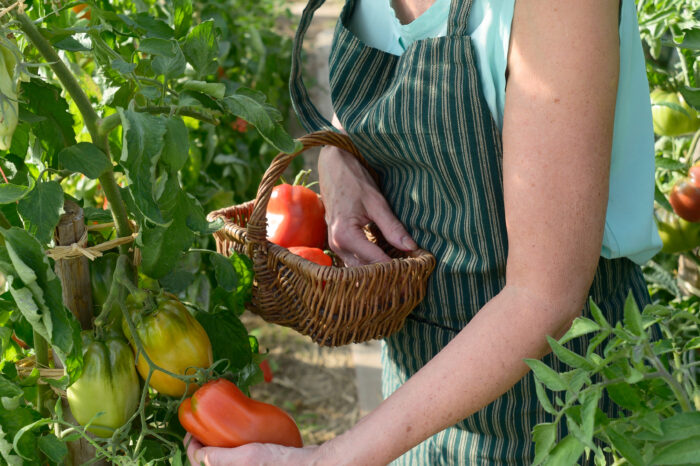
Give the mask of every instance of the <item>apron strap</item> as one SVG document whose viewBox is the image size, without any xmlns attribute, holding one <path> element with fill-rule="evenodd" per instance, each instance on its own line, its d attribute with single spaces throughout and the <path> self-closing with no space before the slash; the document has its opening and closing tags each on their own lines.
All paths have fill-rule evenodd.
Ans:
<svg viewBox="0 0 700 466">
<path fill-rule="evenodd" d="M 451 3 L 447 29 L 447 36 L 464 36 L 468 35 L 468 20 L 473 0 L 452 0 Z"/>
<path fill-rule="evenodd" d="M 309 132 L 325 130 L 339 132 L 318 110 L 312 102 L 307 89 L 303 81 L 302 72 L 302 62 L 301 57 L 303 41 L 306 33 L 312 21 L 315 11 L 322 6 L 325 0 L 309 0 L 309 1 L 302 14 L 300 22 L 294 38 L 292 57 L 292 61 L 289 85 L 292 104 L 295 111 L 305 129 Z"/>
</svg>

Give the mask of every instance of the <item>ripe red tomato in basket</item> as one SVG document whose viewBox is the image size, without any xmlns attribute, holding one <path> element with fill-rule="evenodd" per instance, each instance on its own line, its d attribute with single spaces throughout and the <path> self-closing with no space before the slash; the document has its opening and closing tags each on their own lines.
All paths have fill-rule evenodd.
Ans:
<svg viewBox="0 0 700 466">
<path fill-rule="evenodd" d="M 268 225 L 267 230 L 268 240 L 283 247 L 303 246 L 321 248 L 325 245 L 327 237 L 327 226 L 325 220 L 325 209 L 319 196 L 309 188 L 299 185 L 282 184 L 273 188 L 270 199 L 268 203 L 266 216 Z"/>
<path fill-rule="evenodd" d="M 320 248 L 305 247 L 290 247 L 288 248 L 290 252 L 303 258 L 319 265 L 326 266 L 333 266 L 332 259 L 328 254 L 325 254 Z"/>
</svg>

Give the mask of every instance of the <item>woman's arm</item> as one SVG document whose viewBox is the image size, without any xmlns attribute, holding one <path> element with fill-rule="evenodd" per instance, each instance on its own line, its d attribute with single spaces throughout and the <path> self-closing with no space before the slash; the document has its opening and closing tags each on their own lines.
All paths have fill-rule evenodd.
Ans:
<svg viewBox="0 0 700 466">
<path fill-rule="evenodd" d="M 385 464 L 434 434 L 481 409 L 509 389 L 528 372 L 523 358 L 540 358 L 549 351 L 545 336 L 562 334 L 583 307 L 599 258 L 605 218 L 619 60 L 617 3 L 606 0 L 527 0 L 516 2 L 509 58 L 509 72 L 503 133 L 505 204 L 509 246 L 505 288 L 430 362 L 354 428 L 320 448 L 330 464 Z"/>
<path fill-rule="evenodd" d="M 540 358 L 549 351 L 545 335 L 561 335 L 583 307 L 599 259 L 605 216 L 619 60 L 617 2 L 606 0 L 525 0 L 516 2 L 509 58 L 509 72 L 503 133 L 505 203 L 509 248 L 505 288 L 476 314 L 475 318 L 432 360 L 383 403 L 349 431 L 316 449 L 298 450 L 261 445 L 251 445 L 231 450 L 204 448 L 197 452 L 211 464 L 235 464 L 243 458 L 255 458 L 255 464 L 386 464 L 425 439 L 483 408 L 510 388 L 528 372 L 523 358 Z"/>
</svg>

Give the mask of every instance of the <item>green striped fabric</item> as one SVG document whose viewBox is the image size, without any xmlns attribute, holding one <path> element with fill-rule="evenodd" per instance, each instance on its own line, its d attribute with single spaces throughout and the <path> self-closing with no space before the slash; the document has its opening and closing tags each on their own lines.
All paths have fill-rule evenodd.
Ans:
<svg viewBox="0 0 700 466">
<path fill-rule="evenodd" d="M 482 96 L 469 36 L 465 33 L 471 0 L 452 0 L 447 36 L 416 41 L 399 57 L 366 46 L 345 27 L 354 7 L 354 0 L 347 0 L 336 29 L 330 59 L 330 81 L 332 104 L 345 130 L 378 174 L 383 195 L 417 243 L 433 253 L 438 261 L 423 302 L 414 310 L 403 329 L 383 343 L 383 396 L 388 396 L 438 353 L 504 285 L 507 244 L 503 199 L 501 135 Z M 471 417 L 438 434 L 397 460 L 397 464 L 423 465 L 442 464 L 530 464 L 535 449 L 530 439 L 533 426 L 548 419 L 537 401 L 531 376 L 526 377 L 501 398 Z M 649 301 L 640 269 L 627 259 L 601 260 L 590 294 L 612 322 L 620 319 L 625 298 L 631 289 L 640 306 Z M 324 0 L 311 0 L 304 12 L 297 33 L 290 91 L 298 116 L 309 132 L 332 127 L 311 103 L 301 78 L 300 57 L 302 40 L 314 13 Z M 575 351 L 583 351 L 587 343 L 584 337 L 568 344 Z M 608 400 L 602 400 L 601 408 L 612 413 Z M 549 357 L 546 362 L 556 365 Z"/>
</svg>

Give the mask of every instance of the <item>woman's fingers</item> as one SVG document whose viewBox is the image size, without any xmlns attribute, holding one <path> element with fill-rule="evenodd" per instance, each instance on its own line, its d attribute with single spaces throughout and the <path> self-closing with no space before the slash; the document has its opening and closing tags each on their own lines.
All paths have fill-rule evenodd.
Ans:
<svg viewBox="0 0 700 466">
<path fill-rule="evenodd" d="M 329 228 L 329 244 L 332 250 L 342 259 L 346 266 L 354 266 L 389 261 L 390 259 L 379 247 L 369 241 L 366 236 L 360 225 L 356 224 L 341 222 L 334 222 Z"/>
<path fill-rule="evenodd" d="M 385 199 L 381 194 L 377 193 L 366 202 L 366 208 L 368 212 L 368 216 L 377 226 L 386 240 L 397 249 L 405 251 L 411 251 L 417 249 L 418 246 L 408 233 L 402 223 L 398 220 Z"/>
</svg>

